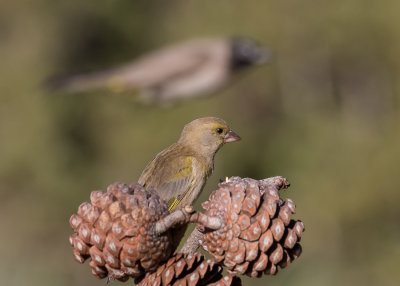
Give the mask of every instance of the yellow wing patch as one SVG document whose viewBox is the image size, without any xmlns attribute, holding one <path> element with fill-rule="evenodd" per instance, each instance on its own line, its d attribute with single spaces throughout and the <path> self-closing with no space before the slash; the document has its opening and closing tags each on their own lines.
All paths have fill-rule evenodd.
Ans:
<svg viewBox="0 0 400 286">
<path fill-rule="evenodd" d="M 185 177 L 189 176 L 190 183 L 187 189 L 178 196 L 170 199 L 168 202 L 168 211 L 171 212 L 177 207 L 180 202 L 185 196 L 190 189 L 192 189 L 192 187 L 194 183 L 194 177 L 192 163 L 192 157 L 188 155 L 185 159 L 184 165 L 173 177 L 173 179 L 181 179 Z"/>
<path fill-rule="evenodd" d="M 191 156 L 187 156 L 185 159 L 184 165 L 173 177 L 173 179 L 179 179 L 185 177 L 190 174 L 191 174 L 193 170 L 192 165 L 192 158 Z"/>
<path fill-rule="evenodd" d="M 172 203 L 169 204 L 168 211 L 170 212 L 174 210 L 174 209 L 180 201 L 177 197 L 175 197 L 172 202 Z"/>
</svg>

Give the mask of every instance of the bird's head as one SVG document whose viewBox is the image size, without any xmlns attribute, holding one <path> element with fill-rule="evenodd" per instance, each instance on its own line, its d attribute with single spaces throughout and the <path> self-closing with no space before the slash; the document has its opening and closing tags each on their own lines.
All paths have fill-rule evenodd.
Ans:
<svg viewBox="0 0 400 286">
<path fill-rule="evenodd" d="M 206 156 L 215 154 L 222 145 L 226 143 L 233 142 L 240 140 L 240 136 L 235 133 L 227 124 L 224 120 L 214 117 L 206 117 L 197 119 L 187 124 L 182 131 L 181 136 L 178 142 L 183 144 L 192 148 L 196 151 Z"/>
<path fill-rule="evenodd" d="M 258 44 L 253 40 L 249 38 L 243 37 L 235 37 L 231 39 L 232 67 L 237 68 L 253 65 L 262 64 L 266 63 L 270 61 L 272 57 L 272 53 L 269 49 Z"/>
</svg>

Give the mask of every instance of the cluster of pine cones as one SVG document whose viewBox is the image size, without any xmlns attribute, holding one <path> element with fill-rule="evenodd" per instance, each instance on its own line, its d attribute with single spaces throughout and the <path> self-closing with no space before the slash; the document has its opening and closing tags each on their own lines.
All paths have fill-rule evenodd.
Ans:
<svg viewBox="0 0 400 286">
<path fill-rule="evenodd" d="M 92 203 L 82 203 L 78 209 L 78 213 L 71 216 L 70 224 L 74 231 L 70 238 L 70 243 L 74 248 L 74 259 L 82 264 L 87 258 L 91 258 L 90 264 L 93 274 L 100 279 L 109 276 L 125 282 L 129 277 L 136 278 L 143 276 L 147 272 L 156 270 L 160 262 L 166 261 L 172 254 L 171 246 L 172 230 L 157 236 L 152 230 L 152 226 L 160 219 L 168 215 L 167 205 L 158 195 L 155 191 L 148 191 L 138 184 L 127 185 L 120 183 L 114 183 L 107 188 L 107 192 L 93 191 L 90 197 Z"/>
<path fill-rule="evenodd" d="M 295 210 L 294 202 L 289 199 L 283 200 L 279 198 L 278 189 L 287 187 L 289 183 L 283 178 L 276 184 L 272 184 L 268 179 L 260 181 L 246 178 L 233 177 L 219 185 L 219 189 L 210 194 L 209 200 L 202 204 L 206 216 L 220 219 L 221 227 L 215 231 L 200 225 L 196 226 L 205 234 L 200 243 L 214 258 L 206 260 L 204 256 L 197 253 L 189 254 L 173 253 L 172 241 L 174 229 L 172 228 L 161 234 L 154 232 L 156 222 L 169 215 L 166 204 L 153 190 L 146 190 L 139 184 L 126 185 L 121 183 L 116 183 L 109 186 L 107 192 L 93 191 L 90 197 L 92 203 L 83 203 L 79 206 L 77 214 L 71 215 L 70 224 L 75 233 L 70 236 L 70 244 L 74 247 L 74 259 L 82 264 L 89 257 L 93 275 L 99 278 L 111 277 L 125 282 L 130 276 L 140 285 L 241 285 L 240 279 L 236 275 L 246 275 L 259 278 L 262 274 L 277 274 L 278 267 L 285 268 L 302 253 L 299 242 L 304 228 L 303 222 L 290 219 Z M 223 265 L 229 271 L 226 276 L 222 275 Z"/>
<path fill-rule="evenodd" d="M 279 266 L 284 269 L 296 258 L 301 254 L 301 247 L 299 243 L 304 227 L 302 221 L 295 221 L 290 219 L 291 214 L 295 213 L 295 204 L 291 199 L 281 200 L 277 188 L 272 188 L 264 181 L 259 181 L 247 178 L 232 177 L 228 182 L 219 184 L 219 189 L 213 192 L 208 200 L 202 204 L 207 216 L 220 218 L 223 226 L 217 230 L 205 233 L 202 243 L 202 247 L 214 256 L 215 260 L 222 263 L 231 273 L 240 274 L 245 274 L 252 277 L 260 277 L 262 273 L 275 275 Z"/>
</svg>

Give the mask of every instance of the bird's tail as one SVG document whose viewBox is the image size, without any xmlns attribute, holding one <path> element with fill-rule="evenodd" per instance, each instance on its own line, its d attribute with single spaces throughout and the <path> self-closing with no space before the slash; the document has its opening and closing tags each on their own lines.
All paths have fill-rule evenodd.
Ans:
<svg viewBox="0 0 400 286">
<path fill-rule="evenodd" d="M 123 90 L 123 86 L 119 79 L 111 74 L 110 72 L 93 72 L 93 73 L 77 75 L 69 76 L 58 76 L 50 78 L 44 82 L 45 87 L 51 90 L 57 90 L 61 91 L 74 93 L 79 92 L 84 92 L 92 90 L 103 89 L 107 88 L 115 92 L 119 92 Z"/>
</svg>

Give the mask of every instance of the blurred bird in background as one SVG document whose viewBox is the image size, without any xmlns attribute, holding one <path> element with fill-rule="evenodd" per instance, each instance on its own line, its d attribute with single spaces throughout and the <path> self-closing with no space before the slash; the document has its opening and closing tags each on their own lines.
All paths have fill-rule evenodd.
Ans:
<svg viewBox="0 0 400 286">
<path fill-rule="evenodd" d="M 48 83 L 50 88 L 70 92 L 83 92 L 96 89 L 102 89 L 106 88 L 114 92 L 119 92 L 139 89 L 142 100 L 146 102 L 169 102 L 211 93 L 226 85 L 235 74 L 248 67 L 270 62 L 271 58 L 270 50 L 245 37 L 235 37 L 233 38 L 220 38 L 198 39 L 188 41 L 169 46 L 145 55 L 129 63 L 111 69 L 67 77 L 50 79 Z"/>
<path fill-rule="evenodd" d="M 178 141 L 159 153 L 146 167 L 142 173 L 138 182 L 143 185 L 146 189 L 155 189 L 162 199 L 166 201 L 170 212 L 182 208 L 187 205 L 191 205 L 195 202 L 212 172 L 214 167 L 214 157 L 217 151 L 226 143 L 237 141 L 241 139 L 235 132 L 230 129 L 225 121 L 221 119 L 213 117 L 206 117 L 197 119 L 187 124 L 184 128 Z M 177 228 L 174 238 L 173 248 L 176 249 L 187 228 L 187 224 Z"/>
</svg>

